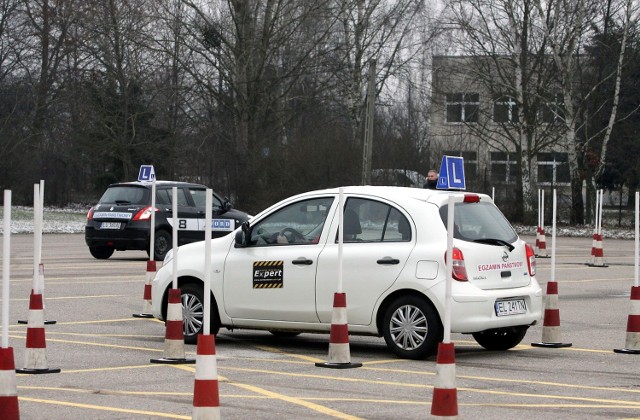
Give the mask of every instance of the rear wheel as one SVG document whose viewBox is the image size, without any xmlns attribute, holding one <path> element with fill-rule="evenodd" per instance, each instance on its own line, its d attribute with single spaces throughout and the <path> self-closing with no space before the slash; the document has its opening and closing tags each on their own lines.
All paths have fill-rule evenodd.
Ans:
<svg viewBox="0 0 640 420">
<path fill-rule="evenodd" d="M 393 301 L 386 310 L 383 320 L 382 330 L 384 338 L 390 350 L 401 358 L 414 359 L 424 359 L 434 353 L 443 336 L 443 328 L 437 312 L 429 302 L 417 296 L 402 296 Z"/>
<path fill-rule="evenodd" d="M 183 331 L 185 344 L 197 344 L 197 335 L 203 333 L 204 300 L 203 295 L 203 286 L 189 283 L 180 287 L 181 293 L 181 298 L 183 314 Z M 214 335 L 218 333 L 220 327 L 220 323 L 213 298 L 211 304 L 210 327 L 210 333 Z"/>
<path fill-rule="evenodd" d="M 92 256 L 97 259 L 106 259 L 110 258 L 113 254 L 114 253 L 114 249 L 109 247 L 103 246 L 99 246 L 95 247 L 89 247 L 89 250 Z"/>
<path fill-rule="evenodd" d="M 162 261 L 165 257 L 168 252 L 172 247 L 172 238 L 170 233 L 164 230 L 159 230 L 155 232 L 155 236 L 154 240 L 155 244 L 154 249 L 154 260 L 158 261 Z M 149 250 L 147 250 L 147 254 L 150 254 Z"/>
<path fill-rule="evenodd" d="M 501 351 L 510 349 L 518 345 L 525 337 L 528 327 L 526 326 L 520 326 L 516 327 L 512 327 L 495 329 L 474 333 L 472 334 L 475 340 L 483 347 L 488 350 Z"/>
</svg>

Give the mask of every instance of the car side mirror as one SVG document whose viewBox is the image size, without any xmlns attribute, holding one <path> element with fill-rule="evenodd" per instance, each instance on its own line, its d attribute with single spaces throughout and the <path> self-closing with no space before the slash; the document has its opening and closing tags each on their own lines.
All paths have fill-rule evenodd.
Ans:
<svg viewBox="0 0 640 420">
<path fill-rule="evenodd" d="M 235 239 L 235 247 L 244 247 L 248 246 L 250 238 L 250 228 L 249 223 L 246 221 L 241 224 L 241 229 L 236 232 Z"/>
</svg>

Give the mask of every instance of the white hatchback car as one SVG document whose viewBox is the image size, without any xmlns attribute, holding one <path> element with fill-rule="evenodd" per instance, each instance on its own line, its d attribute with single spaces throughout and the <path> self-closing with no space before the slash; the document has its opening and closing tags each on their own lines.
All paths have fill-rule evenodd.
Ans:
<svg viewBox="0 0 640 420">
<path fill-rule="evenodd" d="M 489 350 L 508 350 L 521 342 L 528 328 L 542 318 L 542 290 L 535 277 L 535 256 L 532 248 L 521 239 L 488 195 L 399 187 L 355 186 L 344 188 L 343 287 L 347 300 L 348 330 L 350 334 L 383 336 L 390 350 L 402 358 L 421 359 L 433 354 L 443 337 L 443 318 L 445 301 L 448 197 L 452 193 L 460 203 L 455 205 L 451 333 L 470 333 L 480 345 Z M 305 332 L 330 333 L 334 293 L 338 291 L 338 262 L 339 192 L 337 188 L 304 193 L 288 198 L 270 207 L 246 222 L 232 234 L 212 240 L 211 311 L 211 333 L 216 334 L 220 328 L 269 330 L 276 335 L 290 336 Z M 178 247 L 177 276 L 183 304 L 185 342 L 194 343 L 202 330 L 205 243 L 199 242 Z M 173 277 L 172 252 L 152 283 L 153 314 L 159 319 L 165 319 L 168 293 Z"/>
</svg>

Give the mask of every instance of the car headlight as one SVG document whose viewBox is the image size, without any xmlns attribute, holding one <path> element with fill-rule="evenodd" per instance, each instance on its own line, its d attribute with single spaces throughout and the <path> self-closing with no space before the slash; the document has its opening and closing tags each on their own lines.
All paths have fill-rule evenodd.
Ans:
<svg viewBox="0 0 640 420">
<path fill-rule="evenodd" d="M 163 266 L 167 265 L 173 258 L 173 249 L 172 249 L 170 250 L 169 250 L 165 256 L 165 257 L 163 261 Z"/>
</svg>

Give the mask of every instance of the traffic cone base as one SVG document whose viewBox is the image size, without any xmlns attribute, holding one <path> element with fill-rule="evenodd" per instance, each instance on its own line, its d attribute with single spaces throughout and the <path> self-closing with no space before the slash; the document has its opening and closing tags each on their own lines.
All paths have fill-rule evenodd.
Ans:
<svg viewBox="0 0 640 420">
<path fill-rule="evenodd" d="M 44 323 L 46 325 L 52 325 L 57 323 L 57 321 L 53 320 L 45 320 Z M 20 324 L 28 324 L 28 321 L 26 320 L 18 320 L 17 323 Z"/>
<path fill-rule="evenodd" d="M 152 363 L 163 364 L 195 364 L 196 360 L 195 359 L 185 358 L 159 358 L 155 359 L 150 359 L 151 364 Z"/>
<path fill-rule="evenodd" d="M 348 363 L 338 363 L 326 362 L 322 363 L 318 362 L 314 364 L 317 367 L 329 368 L 338 369 L 343 369 L 358 368 L 363 366 L 362 363 L 346 362 Z"/>
<path fill-rule="evenodd" d="M 60 373 L 62 369 L 58 368 L 50 368 L 36 369 L 26 368 L 23 368 L 19 369 L 15 369 L 16 373 L 25 374 L 41 374 L 56 373 Z"/>
<path fill-rule="evenodd" d="M 531 346 L 537 347 L 556 348 L 571 347 L 573 343 L 564 343 L 544 342 L 538 342 L 536 343 L 531 343 Z"/>
</svg>

